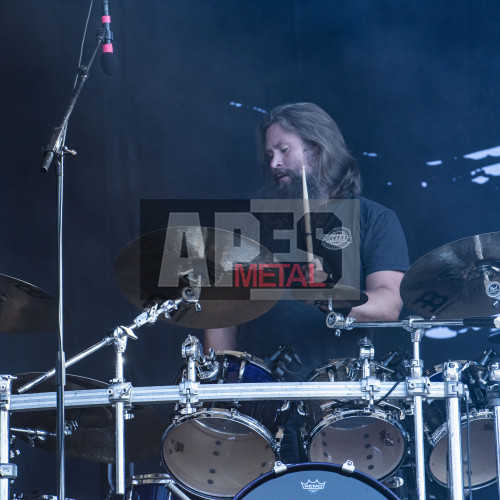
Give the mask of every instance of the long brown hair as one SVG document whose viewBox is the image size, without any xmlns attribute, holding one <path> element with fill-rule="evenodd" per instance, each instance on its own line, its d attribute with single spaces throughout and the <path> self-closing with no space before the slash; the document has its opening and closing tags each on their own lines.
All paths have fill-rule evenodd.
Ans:
<svg viewBox="0 0 500 500">
<path fill-rule="evenodd" d="M 331 198 L 342 198 L 348 195 L 360 194 L 361 190 L 361 181 L 360 172 L 356 162 L 349 152 L 339 128 L 331 117 L 318 106 L 312 103 L 295 103 L 280 106 L 274 109 L 265 116 L 258 129 L 257 136 L 259 160 L 266 168 L 266 172 L 269 172 L 268 165 L 269 160 L 265 152 L 266 136 L 267 129 L 276 122 L 287 131 L 297 134 L 312 150 L 316 151 L 316 167 L 320 183 L 328 187 L 327 191 Z"/>
</svg>

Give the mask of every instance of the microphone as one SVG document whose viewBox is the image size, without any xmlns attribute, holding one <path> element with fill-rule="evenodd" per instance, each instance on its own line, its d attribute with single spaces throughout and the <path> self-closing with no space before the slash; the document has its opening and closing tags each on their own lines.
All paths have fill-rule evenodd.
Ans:
<svg viewBox="0 0 500 500">
<path fill-rule="evenodd" d="M 116 67 L 116 63 L 113 52 L 113 34 L 110 28 L 111 18 L 109 14 L 109 0 L 102 0 L 102 18 L 103 46 L 102 44 L 103 51 L 101 58 L 101 66 L 105 74 L 112 75 Z"/>
</svg>

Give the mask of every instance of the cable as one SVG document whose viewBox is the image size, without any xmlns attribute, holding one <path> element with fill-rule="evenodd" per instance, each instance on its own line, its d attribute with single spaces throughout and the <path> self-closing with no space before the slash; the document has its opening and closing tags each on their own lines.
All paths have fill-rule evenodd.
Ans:
<svg viewBox="0 0 500 500">
<path fill-rule="evenodd" d="M 84 45 L 87 34 L 90 17 L 93 6 L 93 0 L 91 0 L 87 17 L 84 28 L 84 30 L 81 43 L 80 50 L 79 58 L 77 68 L 80 68 L 82 62 Z M 78 73 L 76 74 L 73 90 L 75 89 L 78 79 Z"/>
</svg>

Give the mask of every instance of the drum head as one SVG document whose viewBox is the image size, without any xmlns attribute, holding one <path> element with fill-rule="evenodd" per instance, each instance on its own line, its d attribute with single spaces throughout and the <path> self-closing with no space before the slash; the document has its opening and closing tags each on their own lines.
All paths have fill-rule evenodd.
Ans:
<svg viewBox="0 0 500 500">
<path fill-rule="evenodd" d="M 382 479 L 388 476 L 398 468 L 405 456 L 406 444 L 404 436 L 405 432 L 397 422 L 391 422 L 389 418 L 382 415 L 377 417 L 364 414 L 360 412 L 360 414 L 347 415 L 324 420 L 312 432 L 308 451 L 309 459 L 313 462 L 343 463 L 349 459 L 353 462 L 356 469 L 377 479 Z"/>
<path fill-rule="evenodd" d="M 244 485 L 271 470 L 277 458 L 272 445 L 272 438 L 266 429 L 253 419 L 233 412 L 219 410 L 203 412 L 169 427 L 165 434 L 162 449 L 163 460 L 168 471 L 189 490 L 199 494 L 215 497 L 233 497 Z"/>
<path fill-rule="evenodd" d="M 275 500 L 281 497 L 288 500 L 303 499 L 311 499 L 312 493 L 314 500 L 329 499 L 347 499 L 351 498 L 367 500 L 376 500 L 385 499 L 398 500 L 398 497 L 383 485 L 372 478 L 358 471 L 351 473 L 343 472 L 341 466 L 335 464 L 317 463 L 304 463 L 288 466 L 286 472 L 278 475 L 273 471 L 261 477 L 250 484 L 234 497 L 234 500 L 242 499 L 249 500 Z"/>
<path fill-rule="evenodd" d="M 469 420 L 471 475 L 471 485 L 472 489 L 486 486 L 496 480 L 496 455 L 494 425 L 494 421 L 492 413 L 488 411 L 481 411 L 476 416 L 472 416 Z M 447 424 L 445 424 L 433 434 L 439 437 L 429 457 L 429 469 L 433 477 L 443 486 L 447 486 L 447 466 L 448 444 Z M 462 417 L 461 442 L 463 469 L 463 482 L 465 488 L 469 488 L 467 456 L 467 429 L 465 417 Z"/>
</svg>

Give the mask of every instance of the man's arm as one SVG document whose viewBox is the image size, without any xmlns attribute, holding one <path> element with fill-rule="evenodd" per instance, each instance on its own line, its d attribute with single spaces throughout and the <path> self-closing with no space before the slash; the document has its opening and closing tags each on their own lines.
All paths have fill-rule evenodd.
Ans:
<svg viewBox="0 0 500 500">
<path fill-rule="evenodd" d="M 400 295 L 400 284 L 405 272 L 388 270 L 384 271 L 373 272 L 365 277 L 365 292 L 368 296 L 368 302 L 360 306 L 354 307 L 349 315 L 358 321 L 397 321 L 403 305 Z M 314 266 L 314 281 L 318 283 L 322 282 L 326 279 L 327 275 L 323 270 L 319 259 L 315 258 L 313 262 Z M 321 309 L 328 312 L 325 306 Z"/>
<path fill-rule="evenodd" d="M 366 289 L 365 291 L 368 296 L 368 302 L 360 306 L 354 307 L 349 315 L 358 321 L 397 321 L 403 305 L 400 295 L 399 289 L 404 273 L 399 271 L 378 271 L 366 276 Z"/>
</svg>

